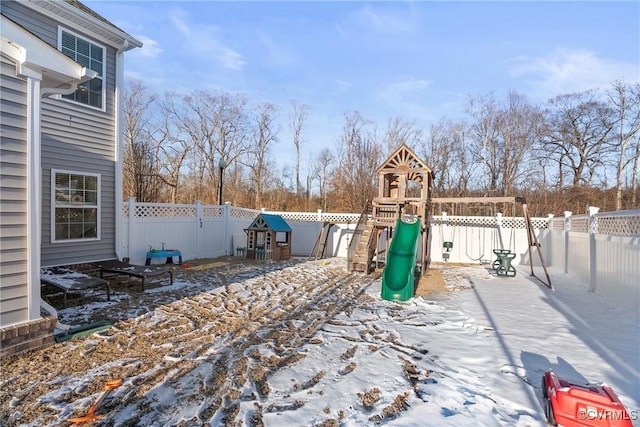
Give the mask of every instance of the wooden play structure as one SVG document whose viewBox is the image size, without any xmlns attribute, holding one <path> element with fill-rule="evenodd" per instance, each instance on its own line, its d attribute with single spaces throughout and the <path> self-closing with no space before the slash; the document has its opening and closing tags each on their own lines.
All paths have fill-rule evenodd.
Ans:
<svg viewBox="0 0 640 427">
<path fill-rule="evenodd" d="M 378 196 L 366 204 L 361 214 L 349 246 L 348 255 L 348 270 L 369 274 L 383 262 L 386 270 L 390 268 L 389 261 L 393 258 L 394 264 L 400 264 L 398 259 L 411 255 L 415 258 L 415 266 L 404 266 L 400 269 L 392 268 L 387 277 L 403 275 L 402 282 L 408 284 L 411 280 L 405 280 L 406 270 L 413 270 L 413 274 L 426 276 L 430 261 L 430 223 L 434 205 L 467 206 L 475 203 L 483 205 L 510 204 L 514 216 L 517 204 L 521 206 L 527 232 L 529 247 L 529 262 L 532 275 L 551 289 L 551 283 L 537 238 L 534 233 L 526 202 L 523 197 L 472 197 L 438 198 L 432 197 L 433 171 L 407 146 L 403 144 L 376 170 L 379 178 Z M 492 250 L 496 257 L 492 265 L 498 276 L 513 277 L 516 269 L 510 264 L 517 254 L 503 247 Z M 535 250 L 538 254 L 547 281 L 534 275 L 532 254 Z M 389 299 L 404 300 L 411 291 L 410 287 L 400 284 L 397 288 L 408 294 L 401 295 L 395 290 L 389 294 Z M 396 233 L 405 247 L 394 248 L 397 254 L 392 254 L 390 250 Z M 451 250 L 453 241 L 443 242 L 443 251 Z M 417 226 L 409 227 L 411 223 L 415 224 L 416 220 L 420 222 L 419 231 Z M 386 275 L 383 271 L 383 295 Z"/>
<path fill-rule="evenodd" d="M 279 215 L 260 213 L 254 220 L 244 231 L 247 235 L 246 254 L 246 259 L 253 259 L 263 261 L 272 260 L 277 261 L 291 259 L 291 238 L 292 230 L 288 223 Z"/>
<path fill-rule="evenodd" d="M 348 270 L 369 273 L 380 263 L 386 252 L 398 219 L 409 218 L 420 221 L 419 264 L 422 275 L 426 275 L 430 258 L 429 253 L 429 234 L 431 207 L 430 203 L 432 191 L 433 172 L 407 145 L 403 144 L 387 158 L 383 164 L 376 170 L 379 178 L 378 196 L 366 205 L 361 214 L 350 244 L 348 254 Z"/>
</svg>

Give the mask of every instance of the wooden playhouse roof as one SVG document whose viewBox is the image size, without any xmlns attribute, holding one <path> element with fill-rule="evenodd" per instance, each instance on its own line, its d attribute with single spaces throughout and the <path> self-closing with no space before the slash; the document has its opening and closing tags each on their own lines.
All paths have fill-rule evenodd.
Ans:
<svg viewBox="0 0 640 427">
<path fill-rule="evenodd" d="M 406 144 L 403 144 L 390 155 L 376 171 L 378 175 L 405 173 L 410 175 L 410 178 L 417 178 L 421 176 L 433 174 L 432 169 L 427 166 Z M 421 179 L 414 179 L 419 181 Z"/>
<path fill-rule="evenodd" d="M 246 230 L 255 230 L 259 231 L 270 230 L 278 232 L 291 232 L 292 230 L 288 223 L 284 220 L 283 216 L 272 214 L 260 213 L 254 220 L 251 224 Z"/>
</svg>

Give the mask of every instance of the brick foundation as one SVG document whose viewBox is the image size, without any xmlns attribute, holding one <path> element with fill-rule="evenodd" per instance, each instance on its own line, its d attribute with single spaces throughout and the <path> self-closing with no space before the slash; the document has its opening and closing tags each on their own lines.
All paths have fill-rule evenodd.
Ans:
<svg viewBox="0 0 640 427">
<path fill-rule="evenodd" d="M 0 358 L 15 355 L 42 347 L 50 345 L 54 343 L 54 329 L 57 322 L 57 317 L 49 316 L 32 321 L 17 325 L 10 326 L 0 329 Z"/>
</svg>

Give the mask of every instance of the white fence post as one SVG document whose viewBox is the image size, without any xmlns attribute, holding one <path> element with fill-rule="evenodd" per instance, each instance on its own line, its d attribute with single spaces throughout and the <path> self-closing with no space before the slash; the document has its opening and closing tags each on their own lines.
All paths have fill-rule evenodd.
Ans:
<svg viewBox="0 0 640 427">
<path fill-rule="evenodd" d="M 499 244 L 499 248 L 492 248 L 495 249 L 505 249 L 504 245 L 503 236 L 503 228 L 502 224 L 503 216 L 502 212 L 496 212 L 496 226 L 498 237 L 498 242 L 494 242 Z M 506 248 L 510 250 L 512 248 Z"/>
<path fill-rule="evenodd" d="M 224 248 L 224 252 L 225 256 L 229 255 L 230 240 L 231 238 L 229 230 L 230 226 L 230 214 L 231 202 L 225 202 L 224 207 L 223 213 L 224 217 L 224 244 L 225 244 Z M 232 249 L 231 255 L 233 255 L 233 247 Z"/>
<path fill-rule="evenodd" d="M 541 235 L 545 235 L 548 237 L 543 241 L 547 243 L 544 248 L 543 253 L 545 253 L 545 260 L 548 260 L 547 266 L 553 265 L 553 245 L 551 239 L 552 232 L 553 228 L 553 224 L 554 214 L 548 214 L 547 225 L 547 229 L 545 234 L 541 229 Z"/>
<path fill-rule="evenodd" d="M 570 211 L 564 211 L 564 227 L 563 231 L 564 243 L 564 272 L 567 273 L 569 272 L 569 241 L 570 243 L 569 236 L 569 232 L 571 229 L 570 216 L 571 218 L 572 212 Z"/>
<path fill-rule="evenodd" d="M 202 222 L 203 212 L 201 202 L 196 199 L 195 204 L 196 215 L 195 222 L 196 233 L 195 231 L 196 239 L 196 258 L 201 258 L 200 247 L 202 230 L 203 226 Z"/>
<path fill-rule="evenodd" d="M 597 268 L 597 264 L 596 241 L 595 237 L 596 227 L 596 221 L 595 214 L 598 213 L 599 209 L 598 207 L 590 206 L 588 209 L 589 227 L 588 225 L 589 241 L 589 260 L 590 264 L 589 273 L 590 291 L 594 292 L 596 288 Z"/>
<path fill-rule="evenodd" d="M 127 246 L 128 244 L 127 251 L 127 257 L 130 261 L 132 257 L 131 251 L 134 244 L 133 231 L 135 229 L 134 225 L 135 213 L 135 197 L 131 196 L 128 199 L 128 215 Z"/>
</svg>

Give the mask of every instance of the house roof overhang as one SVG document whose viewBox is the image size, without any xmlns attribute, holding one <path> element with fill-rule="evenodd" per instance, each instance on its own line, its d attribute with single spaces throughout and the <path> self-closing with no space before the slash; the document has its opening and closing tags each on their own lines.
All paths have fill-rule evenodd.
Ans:
<svg viewBox="0 0 640 427">
<path fill-rule="evenodd" d="M 76 29 L 81 29 L 99 41 L 106 44 L 125 51 L 140 47 L 144 44 L 138 40 L 125 32 L 106 19 L 89 8 L 77 0 L 59 0 L 55 1 L 47 0 L 23 0 L 22 4 L 32 9 L 49 16 L 53 15 L 57 21 L 66 26 Z"/>
<path fill-rule="evenodd" d="M 1 41 L 2 45 L 2 52 L 14 60 L 17 67 L 17 74 L 26 76 L 28 72 L 40 74 L 41 88 L 51 88 L 63 90 L 74 90 L 77 84 L 94 78 L 98 73 L 80 65 L 16 23 L 0 14 L 0 25 L 2 29 Z"/>
</svg>

